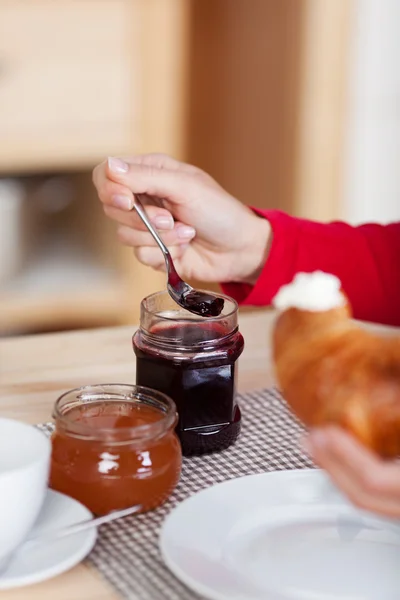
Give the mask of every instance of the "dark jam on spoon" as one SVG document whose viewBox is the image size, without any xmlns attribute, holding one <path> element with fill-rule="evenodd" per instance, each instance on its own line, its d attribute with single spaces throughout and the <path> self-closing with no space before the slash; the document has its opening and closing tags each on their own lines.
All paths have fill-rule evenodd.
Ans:
<svg viewBox="0 0 400 600">
<path fill-rule="evenodd" d="M 181 305 L 191 312 L 204 317 L 216 317 L 220 315 L 224 307 L 224 302 L 223 298 L 194 290 L 186 294 L 183 294 L 181 298 Z"/>
</svg>

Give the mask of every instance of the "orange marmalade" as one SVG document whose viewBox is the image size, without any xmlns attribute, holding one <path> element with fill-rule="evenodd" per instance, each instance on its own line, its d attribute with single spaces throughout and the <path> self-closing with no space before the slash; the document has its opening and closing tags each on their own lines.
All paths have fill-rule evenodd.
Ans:
<svg viewBox="0 0 400 600">
<path fill-rule="evenodd" d="M 118 509 L 140 504 L 142 511 L 150 510 L 162 504 L 171 494 L 179 480 L 181 467 L 181 447 L 174 431 L 177 420 L 175 404 L 168 397 L 157 391 L 137 386 L 108 384 L 80 388 L 64 394 L 56 403 L 54 411 L 55 429 L 52 439 L 53 446 L 50 479 L 50 485 L 53 489 L 66 494 L 82 502 L 97 516 Z"/>
</svg>

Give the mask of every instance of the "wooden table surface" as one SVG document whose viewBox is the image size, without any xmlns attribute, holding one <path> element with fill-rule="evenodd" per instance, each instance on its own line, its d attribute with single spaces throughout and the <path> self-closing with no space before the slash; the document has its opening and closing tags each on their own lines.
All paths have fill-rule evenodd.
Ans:
<svg viewBox="0 0 400 600">
<path fill-rule="evenodd" d="M 21 337 L 0 340 L 0 416 L 13 418 L 32 423 L 37 423 L 51 420 L 52 407 L 58 396 L 69 389 L 85 384 L 104 383 L 135 383 L 135 360 L 131 343 L 134 327 L 117 327 L 113 328 Z M 112 600 L 119 597 L 92 567 L 84 563 L 66 573 L 40 584 L 1 593 L 2 600 L 104 600 Z M 270 385 L 273 379 L 272 374 L 269 342 L 274 313 L 265 310 L 241 314 L 240 325 L 246 344 L 244 353 L 240 360 L 239 391 L 248 391 Z"/>
</svg>

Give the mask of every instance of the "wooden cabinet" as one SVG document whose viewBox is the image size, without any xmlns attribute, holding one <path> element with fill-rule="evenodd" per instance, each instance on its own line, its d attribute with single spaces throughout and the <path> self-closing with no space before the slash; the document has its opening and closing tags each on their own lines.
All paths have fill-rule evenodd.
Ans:
<svg viewBox="0 0 400 600">
<path fill-rule="evenodd" d="M 190 87 L 191 91 L 189 145 L 188 149 L 190 160 L 209 171 L 233 194 L 245 202 L 263 208 L 277 208 L 302 217 L 326 220 L 342 218 L 341 194 L 345 131 L 347 123 L 348 71 L 354 0 L 194 0 L 192 16 Z"/>
<path fill-rule="evenodd" d="M 91 168 L 107 156 L 159 151 L 184 158 L 188 15 L 190 4 L 187 0 L 0 0 L 0 177 L 15 176 L 28 183 L 29 192 L 27 201 L 32 202 L 40 193 L 46 177 L 67 177 L 72 185 L 71 206 L 62 213 L 44 216 L 44 225 L 39 228 L 36 248 L 16 278 L 0 288 L 0 333 L 15 330 L 34 330 L 137 321 L 141 297 L 164 286 L 164 276 L 138 265 L 131 250 L 120 247 L 115 235 L 115 227 L 105 218 L 91 182 Z M 49 202 L 58 203 L 57 185 Z"/>
<path fill-rule="evenodd" d="M 135 137 L 134 118 L 137 107 L 135 81 L 135 61 L 138 57 L 134 50 L 135 3 L 128 0 L 30 0 L 2 0 L 0 4 L 0 140 L 0 167 L 4 171 L 47 169 L 57 167 L 82 167 L 93 163 L 102 158 L 105 153 L 116 154 L 132 151 Z"/>
</svg>

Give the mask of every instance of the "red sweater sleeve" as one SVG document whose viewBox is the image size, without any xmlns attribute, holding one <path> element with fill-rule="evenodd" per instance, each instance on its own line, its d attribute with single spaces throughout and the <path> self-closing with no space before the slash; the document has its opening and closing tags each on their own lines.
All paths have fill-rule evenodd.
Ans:
<svg viewBox="0 0 400 600">
<path fill-rule="evenodd" d="M 261 274 L 255 286 L 230 283 L 223 286 L 224 291 L 242 304 L 249 305 L 269 305 L 273 297 L 281 286 L 291 281 L 298 271 L 309 272 L 320 270 L 334 274 L 340 278 L 344 290 L 350 299 L 355 317 L 359 319 L 400 326 L 400 222 L 387 225 L 370 224 L 354 227 L 342 222 L 326 224 L 291 217 L 279 211 L 256 211 L 269 220 L 273 233 L 273 240 L 268 258 Z"/>
</svg>

